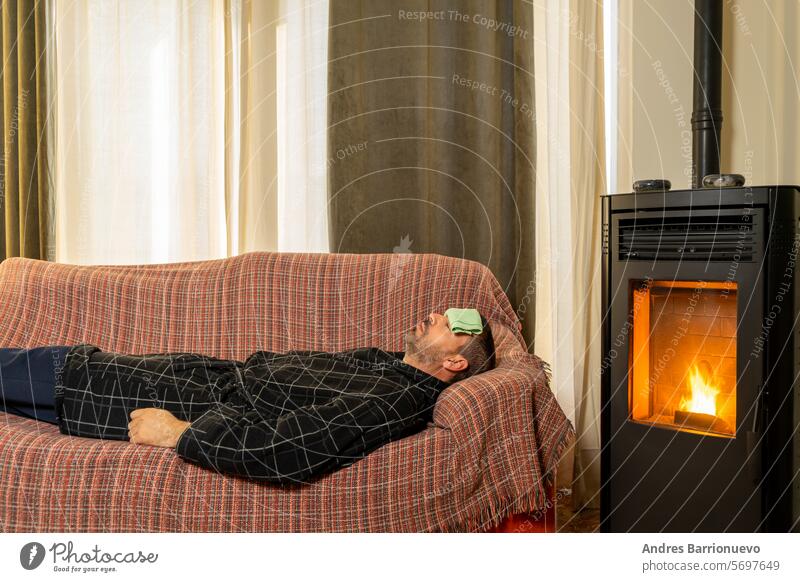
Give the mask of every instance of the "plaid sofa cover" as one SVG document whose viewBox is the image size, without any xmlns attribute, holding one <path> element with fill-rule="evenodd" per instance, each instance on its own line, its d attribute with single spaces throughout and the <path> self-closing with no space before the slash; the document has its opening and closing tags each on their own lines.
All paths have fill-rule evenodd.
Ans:
<svg viewBox="0 0 800 582">
<path fill-rule="evenodd" d="M 496 343 L 497 369 L 449 386 L 438 398 L 432 420 L 422 432 L 387 444 L 357 462 L 310 484 L 283 487 L 216 473 L 183 461 L 169 449 L 61 435 L 56 426 L 0 412 L 0 527 L 1 531 L 148 532 L 485 531 L 512 513 L 535 512 L 546 507 L 545 483 L 574 430 L 550 392 L 546 364 L 526 351 L 518 319 L 492 272 L 480 263 L 434 254 L 346 254 L 253 252 L 221 260 L 138 266 L 77 266 L 19 258 L 7 259 L 0 264 L 0 347 L 90 343 L 107 350 L 134 353 L 189 351 L 242 360 L 254 350 L 320 349 L 334 351 L 368 345 L 403 351 L 402 331 L 431 311 L 441 312 L 453 305 L 475 306 L 489 319 Z"/>
</svg>

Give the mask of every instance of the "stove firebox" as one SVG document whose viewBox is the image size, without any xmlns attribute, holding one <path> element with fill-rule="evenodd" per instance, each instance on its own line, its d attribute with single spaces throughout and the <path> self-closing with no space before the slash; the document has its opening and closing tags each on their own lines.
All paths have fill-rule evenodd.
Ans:
<svg viewBox="0 0 800 582">
<path fill-rule="evenodd" d="M 601 527 L 602 531 L 797 531 L 800 520 L 800 455 L 798 451 L 800 348 L 800 296 L 795 263 L 800 242 L 800 188 L 793 185 L 616 194 L 603 197 L 603 280 L 602 451 Z"/>
<path fill-rule="evenodd" d="M 632 421 L 679 430 L 694 430 L 702 434 L 735 437 L 736 417 L 736 282 L 672 281 L 633 280 L 629 301 L 633 325 L 631 341 L 629 372 L 629 410 Z"/>
</svg>

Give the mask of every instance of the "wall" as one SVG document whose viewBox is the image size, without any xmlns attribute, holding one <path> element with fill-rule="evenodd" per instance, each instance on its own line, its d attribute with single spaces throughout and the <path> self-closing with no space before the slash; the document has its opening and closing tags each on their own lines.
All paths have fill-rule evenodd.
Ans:
<svg viewBox="0 0 800 582">
<path fill-rule="evenodd" d="M 722 168 L 746 175 L 749 184 L 800 184 L 797 136 L 800 126 L 797 104 L 800 97 L 800 87 L 795 68 L 800 64 L 800 44 L 795 34 L 800 26 L 800 12 L 797 2 L 788 0 L 741 0 L 726 4 L 723 45 L 730 73 L 723 94 L 723 113 L 725 117 L 722 134 L 723 147 Z"/>
<path fill-rule="evenodd" d="M 800 62 L 800 45 L 793 33 L 800 25 L 800 11 L 796 2 L 780 0 L 724 0 L 723 51 L 723 113 L 721 171 L 744 174 L 748 185 L 784 183 L 799 184 L 797 133 L 800 126 L 796 104 L 800 95 L 800 83 L 795 74 L 795 64 Z M 619 0 L 619 106 L 617 191 L 629 191 L 633 180 L 645 178 L 668 178 L 674 189 L 689 187 L 691 180 L 691 136 L 693 31 L 694 25 L 693 2 L 669 0 Z"/>
</svg>

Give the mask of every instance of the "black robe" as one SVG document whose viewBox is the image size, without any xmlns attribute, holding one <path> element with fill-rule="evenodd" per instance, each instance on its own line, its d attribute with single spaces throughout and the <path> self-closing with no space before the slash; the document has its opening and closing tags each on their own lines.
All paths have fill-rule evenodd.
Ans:
<svg viewBox="0 0 800 582">
<path fill-rule="evenodd" d="M 318 351 L 296 350 L 284 353 L 256 351 L 243 362 L 219 359 L 194 353 L 174 353 L 133 355 L 105 352 L 87 343 L 71 348 L 62 375 L 57 380 L 55 399 L 60 432 L 73 436 L 127 440 L 131 412 L 138 408 L 159 407 L 192 424 L 177 441 L 176 452 L 184 459 L 207 468 L 252 479 L 280 483 L 301 483 L 316 475 L 347 466 L 386 443 L 421 430 L 431 418 L 436 397 L 450 384 L 401 361 L 404 352 L 388 352 L 378 348 L 358 348 L 335 353 Z"/>
</svg>

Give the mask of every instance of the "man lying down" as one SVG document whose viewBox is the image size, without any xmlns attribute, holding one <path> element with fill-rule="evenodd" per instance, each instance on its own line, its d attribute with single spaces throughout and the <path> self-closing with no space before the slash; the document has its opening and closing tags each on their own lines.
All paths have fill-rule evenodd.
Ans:
<svg viewBox="0 0 800 582">
<path fill-rule="evenodd" d="M 28 349 L 0 348 L 0 410 L 58 425 L 64 435 L 128 441 L 136 444 L 174 448 L 181 458 L 216 471 L 268 482 L 301 484 L 311 477 L 349 465 L 388 442 L 420 431 L 431 418 L 436 397 L 450 384 L 494 367 L 494 347 L 488 323 L 475 309 L 450 308 L 443 314 L 433 313 L 405 333 L 405 352 L 389 352 L 372 346 L 337 352 L 295 350 L 284 353 L 256 351 L 243 362 L 190 353 L 130 355 L 102 351 L 93 345 L 50 346 Z"/>
</svg>

